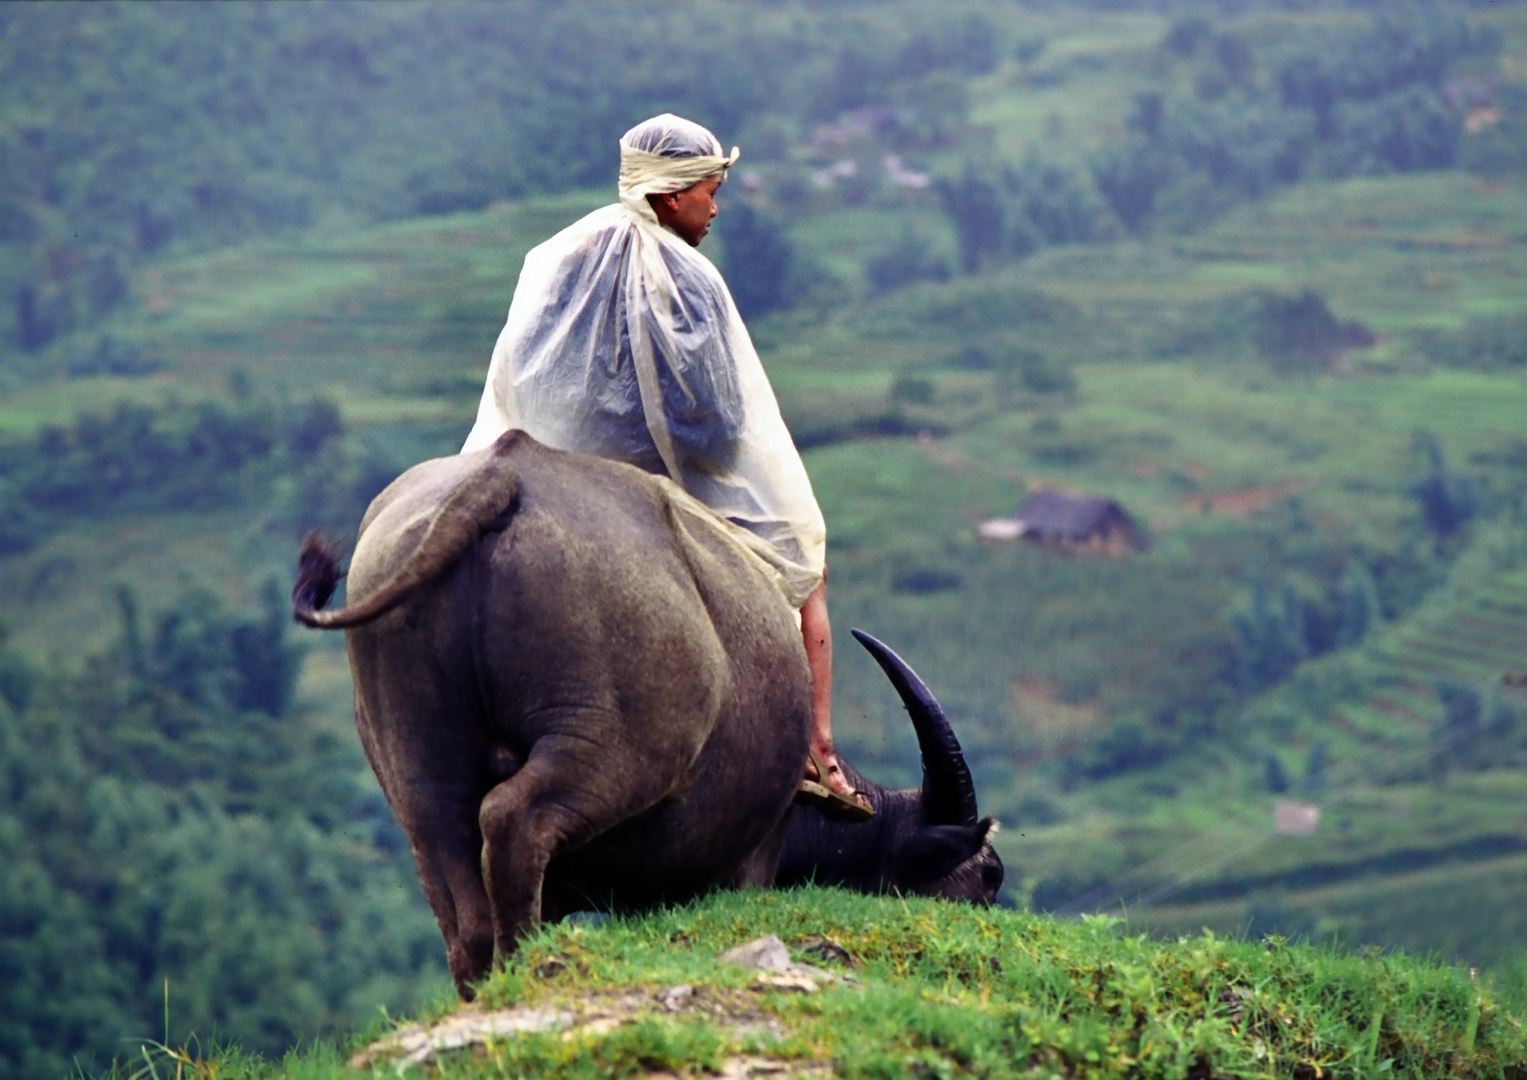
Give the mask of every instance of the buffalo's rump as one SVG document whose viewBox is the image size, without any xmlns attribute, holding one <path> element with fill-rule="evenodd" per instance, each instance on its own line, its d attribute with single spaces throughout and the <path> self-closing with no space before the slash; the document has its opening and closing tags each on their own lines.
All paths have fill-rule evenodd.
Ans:
<svg viewBox="0 0 1527 1080">
<path fill-rule="evenodd" d="M 733 544 L 676 500 L 667 486 L 635 468 L 546 449 L 524 435 L 495 456 L 464 455 L 419 465 L 389 487 L 369 510 L 350 573 L 351 605 L 394 578 L 431 527 L 441 528 L 439 509 L 469 485 L 502 486 L 504 500 L 479 499 L 458 560 L 379 619 L 347 630 L 357 691 L 357 720 L 369 758 L 412 844 L 424 880 L 454 874 L 433 864 L 481 857 L 480 809 L 491 790 L 536 779 L 537 801 L 564 834 L 545 869 L 545 916 L 584 906 L 628 906 L 684 898 L 746 877 L 750 860 L 787 814 L 805 754 L 810 706 L 804 651 L 791 612 L 774 587 Z M 442 887 L 452 913 L 461 905 L 448 881 Z"/>
</svg>

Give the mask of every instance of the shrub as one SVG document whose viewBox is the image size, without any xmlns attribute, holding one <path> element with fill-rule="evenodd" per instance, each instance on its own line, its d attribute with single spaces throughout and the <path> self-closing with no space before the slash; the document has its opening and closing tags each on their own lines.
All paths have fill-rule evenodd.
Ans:
<svg viewBox="0 0 1527 1080">
<path fill-rule="evenodd" d="M 1128 231 L 1139 234 L 1146 230 L 1154 213 L 1157 197 L 1171 179 L 1171 160 L 1162 148 L 1145 138 L 1136 138 L 1125 143 L 1108 147 L 1095 157 L 1091 165 L 1092 176 L 1098 190 L 1121 223 Z M 1159 123 L 1159 96 L 1156 100 L 1158 108 L 1156 122 Z"/>
<path fill-rule="evenodd" d="M 723 269 L 739 312 L 747 318 L 788 307 L 791 299 L 789 293 L 794 251 L 782 225 L 771 216 L 740 200 L 731 204 L 720 222 L 724 240 Z"/>
<path fill-rule="evenodd" d="M 149 374 L 161 369 L 164 365 L 159 359 L 149 356 L 134 342 L 117 340 L 110 335 L 100 335 L 93 345 L 77 352 L 68 365 L 69 374 L 75 376 L 111 375 L 116 376 L 136 376 Z"/>
<path fill-rule="evenodd" d="M 866 263 L 866 274 L 875 293 L 882 294 L 922 280 L 946 281 L 951 273 L 946 261 L 931 255 L 928 241 L 916 233 L 909 224 L 904 223 L 899 238 L 893 243 L 868 259 Z"/>
<path fill-rule="evenodd" d="M 935 397 L 935 388 L 933 382 L 925 377 L 908 373 L 901 373 L 893 382 L 889 391 L 889 400 L 894 405 L 906 405 L 923 406 L 932 404 Z"/>
<path fill-rule="evenodd" d="M 1448 366 L 1490 371 L 1516 369 L 1527 369 L 1527 315 L 1506 315 L 1486 318 L 1471 319 L 1462 329 L 1454 331 L 1421 330 L 1416 333 L 1417 346 L 1428 360 Z"/>
<path fill-rule="evenodd" d="M 1087 242 L 1099 238 L 1102 206 L 1086 175 L 1055 163 L 1034 159 L 1005 177 L 1006 188 L 1016 198 L 1022 221 L 1043 244 L 1053 245 Z M 1015 255 L 1027 254 L 1027 240 L 1009 241 Z"/>
<path fill-rule="evenodd" d="M 957 590 L 963 585 L 963 578 L 958 572 L 948 569 L 920 567 L 903 571 L 892 578 L 892 588 L 894 592 L 918 595 Z"/>
<path fill-rule="evenodd" d="M 958 179 L 942 179 L 937 182 L 936 189 L 942 207 L 954 228 L 959 248 L 962 268 L 968 273 L 974 273 L 984 267 L 999 261 L 1004 251 L 1004 238 L 1007 231 L 1007 214 L 999 188 L 993 180 L 977 173 L 973 166 L 967 165 L 965 172 Z"/>
<path fill-rule="evenodd" d="M 1001 379 L 1007 386 L 1036 394 L 1069 394 L 1075 392 L 1077 384 L 1071 367 L 1063 361 L 1033 350 L 1015 349 L 1001 355 L 996 364 Z"/>
<path fill-rule="evenodd" d="M 1430 431 L 1420 430 L 1413 436 L 1412 453 L 1423 465 L 1425 472 L 1410 483 L 1409 491 L 1419 505 L 1426 528 L 1439 541 L 1449 538 L 1482 510 L 1482 496 L 1477 480 L 1471 475 L 1454 471 L 1448 467 L 1439 441 Z"/>
<path fill-rule="evenodd" d="M 1261 352 L 1277 367 L 1284 370 L 1320 370 L 1328 367 L 1343 350 L 1371 346 L 1375 341 L 1373 334 L 1358 322 L 1340 322 L 1330 310 L 1324 297 L 1310 289 L 1294 297 L 1269 293 L 1261 295 L 1256 332 L 1256 342 Z"/>
</svg>

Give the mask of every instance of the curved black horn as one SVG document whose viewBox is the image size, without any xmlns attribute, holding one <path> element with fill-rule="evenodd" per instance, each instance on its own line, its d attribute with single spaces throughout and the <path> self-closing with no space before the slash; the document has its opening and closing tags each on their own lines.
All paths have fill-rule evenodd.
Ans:
<svg viewBox="0 0 1527 1080">
<path fill-rule="evenodd" d="M 924 682 L 893 650 L 872 636 L 854 628 L 851 633 L 869 652 L 886 673 L 908 711 L 919 741 L 924 773 L 923 788 L 925 811 L 930 823 L 975 825 L 978 820 L 977 804 L 972 778 L 959 743 L 940 706 Z"/>
</svg>

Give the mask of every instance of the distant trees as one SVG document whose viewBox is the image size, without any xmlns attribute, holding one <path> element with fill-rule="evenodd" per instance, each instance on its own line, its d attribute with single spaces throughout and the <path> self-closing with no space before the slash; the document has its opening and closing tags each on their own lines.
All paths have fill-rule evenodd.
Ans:
<svg viewBox="0 0 1527 1080">
<path fill-rule="evenodd" d="M 25 551 L 49 529 L 72 516 L 214 508 L 238 502 L 253 471 L 302 466 L 342 430 L 335 405 L 321 399 L 280 407 L 269 401 L 252 400 L 229 406 L 213 402 L 159 408 L 123 403 L 107 414 L 83 414 L 68 425 L 45 425 L 29 438 L 0 440 L 0 554 Z"/>
<path fill-rule="evenodd" d="M 1018 212 L 1015 227 L 1023 236 L 1014 236 L 1009 245 L 1016 254 L 1029 247 L 1082 243 L 1101 238 L 1104 231 L 1101 221 L 1103 206 L 1085 176 L 1066 166 L 1036 158 L 1004 174 L 1004 186 L 1016 202 Z"/>
<path fill-rule="evenodd" d="M 771 4 L 720 14 L 699 3 L 661 6 L 448 7 L 440 10 L 202 7 L 142 10 L 130 5 L 60 11 L 43 4 L 9 10 L 1 37 L 0 136 L 0 335 L 30 353 L 93 323 L 127 298 L 127 273 L 135 262 L 176 245 L 195 247 L 297 228 L 334 214 L 369 220 L 482 208 L 496 199 L 611 181 L 614 133 L 649 114 L 675 108 L 725 132 L 770 124 L 789 132 L 857 110 L 877 111 L 887 139 L 905 147 L 970 148 L 970 82 L 1011 56 L 1032 65 L 1046 49 L 1039 37 L 1013 41 L 987 13 L 901 7 L 895 17 L 867 17 L 853 6 L 823 6 L 806 21 Z M 1283 36 L 1268 46 L 1195 17 L 1177 19 L 1161 42 L 1160 59 L 1183 70 L 1182 91 L 1142 93 L 1126 134 L 1079 171 L 1040 152 L 1016 167 L 979 156 L 976 173 L 953 173 L 937 188 L 967 271 L 1027 255 L 1039 246 L 1193 224 L 1230 200 L 1253 197 L 1298 178 L 1448 167 L 1459 159 L 1462 111 L 1445 90 L 1453 73 L 1499 45 L 1456 11 L 1435 7 L 1379 16 L 1360 34 Z M 709 44 L 693 52 L 670 48 L 679 24 Z M 917 276 L 878 273 L 876 288 Z"/>
<path fill-rule="evenodd" d="M 439 940 L 418 890 L 401 835 L 364 771 L 356 746 L 315 726 L 296 709 L 292 693 L 300 653 L 289 637 L 283 590 L 270 582 L 259 613 L 231 613 L 207 595 L 188 595 L 145 619 L 132 592 L 121 594 L 122 633 L 114 646 L 71 672 L 41 672 L 0 642 L 0 973 L 0 1073 L 18 1080 L 46 1080 L 79 1070 L 90 1076 L 135 1051 L 134 1041 L 164 1038 L 167 980 L 169 1039 L 218 1039 L 277 1055 L 297 1038 L 340 1033 L 366 1021 L 380 1007 L 413 1008 L 445 982 Z"/>
<path fill-rule="evenodd" d="M 1246 694 L 1277 684 L 1310 655 L 1309 628 L 1310 603 L 1293 581 L 1289 580 L 1276 592 L 1260 584 L 1254 585 L 1246 605 L 1232 612 L 1231 619 L 1241 645 L 1235 656 L 1234 681 L 1241 693 Z"/>
<path fill-rule="evenodd" d="M 1289 776 L 1281 758 L 1277 754 L 1269 753 L 1264 760 L 1264 786 L 1267 791 L 1274 794 L 1282 794 L 1288 792 L 1291 786 Z"/>
<path fill-rule="evenodd" d="M 1432 432 L 1422 429 L 1414 434 L 1411 452 L 1423 471 L 1409 484 L 1409 492 L 1416 500 L 1427 530 L 1439 543 L 1448 539 L 1481 511 L 1483 502 L 1478 482 L 1473 476 L 1449 468 L 1438 439 Z"/>
<path fill-rule="evenodd" d="M 1205 175 L 1213 185 L 1247 198 L 1309 175 L 1336 177 L 1365 173 L 1448 168 L 1455 162 L 1464 118 L 1443 100 L 1444 81 L 1458 65 L 1498 49 L 1498 35 L 1471 30 L 1465 14 L 1438 6 L 1379 14 L 1365 31 L 1347 36 L 1302 37 L 1259 55 L 1242 40 L 1215 32 L 1199 19 L 1176 23 L 1163 42 L 1164 50 L 1201 69 L 1195 95 L 1164 100 L 1154 121 L 1134 126 L 1191 172 Z M 1256 77 L 1259 66 L 1269 71 L 1265 81 Z"/>
<path fill-rule="evenodd" d="M 942 207 L 956 233 L 962 268 L 968 273 L 1022 257 L 1042 246 L 1083 242 L 1099 238 L 1103 230 L 1101 219 L 1103 203 L 1083 176 L 1066 167 L 1037 158 L 995 174 L 986 173 L 969 164 L 959 178 L 938 180 L 936 190 Z"/>
<path fill-rule="evenodd" d="M 950 271 L 947 261 L 931 254 L 928 241 L 912 229 L 911 224 L 904 224 L 897 239 L 867 260 L 865 269 L 873 292 L 882 294 L 921 280 L 943 281 L 948 279 Z"/>
<path fill-rule="evenodd" d="M 1519 369 L 1527 371 L 1527 315 L 1510 314 L 1471 319 L 1459 330 L 1425 330 L 1417 332 L 1415 338 L 1420 352 L 1429 361 L 1447 366 L 1494 371 Z"/>
<path fill-rule="evenodd" d="M 1285 372 L 1325 370 L 1345 349 L 1366 347 L 1375 344 L 1375 336 L 1360 323 L 1340 321 L 1330 310 L 1324 297 L 1315 291 L 1306 289 L 1295 297 L 1269 292 L 1258 295 L 1254 340 L 1260 352 L 1276 368 Z"/>
<path fill-rule="evenodd" d="M 1068 780 L 1080 779 L 1100 780 L 1134 770 L 1148 768 L 1169 758 L 1182 749 L 1181 740 L 1176 733 L 1153 730 L 1137 718 L 1129 717 L 1115 724 L 1098 742 L 1068 760 L 1063 771 Z"/>
<path fill-rule="evenodd" d="M 1152 220 L 1158 197 L 1173 176 L 1173 161 L 1169 154 L 1146 138 L 1138 136 L 1106 148 L 1095 157 L 1091 165 L 1092 178 L 1098 192 L 1127 231 L 1137 234 L 1145 232 Z M 1158 113 L 1152 123 L 1159 123 L 1160 97 L 1155 95 L 1151 99 Z"/>
<path fill-rule="evenodd" d="M 1008 213 L 1002 194 L 994 180 L 982 175 L 972 166 L 968 166 L 959 178 L 939 180 L 936 188 L 942 207 L 956 234 L 962 269 L 967 273 L 972 273 L 1001 260 L 1008 250 Z"/>
<path fill-rule="evenodd" d="M 1006 389 L 1042 395 L 1073 394 L 1078 386 L 1075 375 L 1067 363 L 1051 356 L 1030 349 L 1012 348 L 1000 352 L 990 365 L 998 372 L 999 385 Z"/>
<path fill-rule="evenodd" d="M 1476 685 L 1443 679 L 1434 686 L 1441 705 L 1431 732 L 1430 774 L 1433 782 L 1440 782 L 1454 769 L 1479 770 L 1493 767 L 1521 753 L 1527 740 L 1527 729 L 1516 705 L 1497 691 L 1483 692 Z"/>
<path fill-rule="evenodd" d="M 192 249 L 306 226 L 328 215 L 366 221 L 476 209 L 503 198 L 614 182 L 617 134 L 644 117 L 670 110 L 694 117 L 730 140 L 761 120 L 796 129 L 866 105 L 886 110 L 899 140 L 934 146 L 960 137 L 968 109 L 968 79 L 994 69 L 1009 48 L 1001 26 L 983 11 L 951 13 L 907 5 L 886 19 L 828 5 L 805 18 L 767 4 L 719 12 L 700 2 L 660 5 L 447 6 L 438 10 L 323 7 L 147 9 L 103 7 L 65 12 L 41 6 L 6 9 L 0 37 L 0 216 L 0 339 L 36 352 L 126 299 L 125 273 L 135 262 L 178 245 Z M 673 48 L 678 40 L 704 40 L 704 49 Z"/>
<path fill-rule="evenodd" d="M 1500 46 L 1497 33 L 1472 30 L 1463 13 L 1438 6 L 1376 15 L 1367 29 L 1354 34 L 1292 37 L 1267 48 L 1222 30 L 1200 16 L 1176 19 L 1160 44 L 1163 55 L 1191 72 L 1192 91 L 1141 93 L 1123 138 L 1094 155 L 1084 176 L 1034 155 L 1021 169 L 980 175 L 969 165 L 962 175 L 939 182 L 940 201 L 959 240 L 962 267 L 967 273 L 1006 259 L 1022 258 L 1041 246 L 1084 242 L 1119 230 L 1141 235 L 1156 227 L 1191 228 L 1237 200 L 1256 198 L 1300 179 L 1450 168 L 1458 162 L 1465 114 L 1449 95 L 1447 80 L 1459 66 L 1488 56 Z"/>
<path fill-rule="evenodd" d="M 830 65 L 813 87 L 814 115 L 820 118 L 891 99 L 898 84 L 928 85 L 929 77 L 945 73 L 965 77 L 988 73 L 999 61 L 1005 46 L 1001 29 L 981 12 L 968 12 L 951 18 L 941 13 L 916 26 L 910 26 L 902 42 L 877 40 L 870 26 L 860 21 L 846 43 L 837 49 Z"/>
<path fill-rule="evenodd" d="M 1301 662 L 1358 643 L 1377 625 L 1405 613 L 1437 579 L 1447 542 L 1485 507 L 1478 478 L 1449 468 L 1436 435 L 1422 429 L 1413 436 L 1411 452 L 1419 473 L 1404 486 L 1420 509 L 1420 528 L 1391 552 L 1353 550 L 1340 564 L 1340 573 L 1318 572 L 1323 556 L 1296 558 L 1280 579 L 1253 582 L 1228 617 L 1237 642 L 1224 677 L 1244 697 L 1276 685 L 1288 677 Z"/>
<path fill-rule="evenodd" d="M 1325 590 L 1305 576 L 1289 572 L 1276 589 L 1257 582 L 1229 616 L 1238 644 L 1232 658 L 1227 680 L 1244 697 L 1275 685 L 1287 678 L 1302 661 L 1358 643 L 1382 618 L 1380 599 L 1373 575 L 1362 559 L 1349 558 L 1337 580 Z"/>
<path fill-rule="evenodd" d="M 731 293 L 740 313 L 749 318 L 784 308 L 790 304 L 794 250 L 783 226 L 769 214 L 756 208 L 745 200 L 734 200 L 728 206 L 727 211 L 719 220 L 725 244 L 723 270 Z"/>
</svg>

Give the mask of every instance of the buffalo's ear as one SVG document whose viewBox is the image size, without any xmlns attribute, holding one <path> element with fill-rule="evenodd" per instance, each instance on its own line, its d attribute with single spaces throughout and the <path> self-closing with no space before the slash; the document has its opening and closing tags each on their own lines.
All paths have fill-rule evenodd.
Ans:
<svg viewBox="0 0 1527 1080">
<path fill-rule="evenodd" d="M 896 875 L 902 882 L 927 884 L 940 879 L 980 851 L 985 841 L 988 823 L 972 825 L 923 826 L 897 845 L 895 853 Z"/>
</svg>

